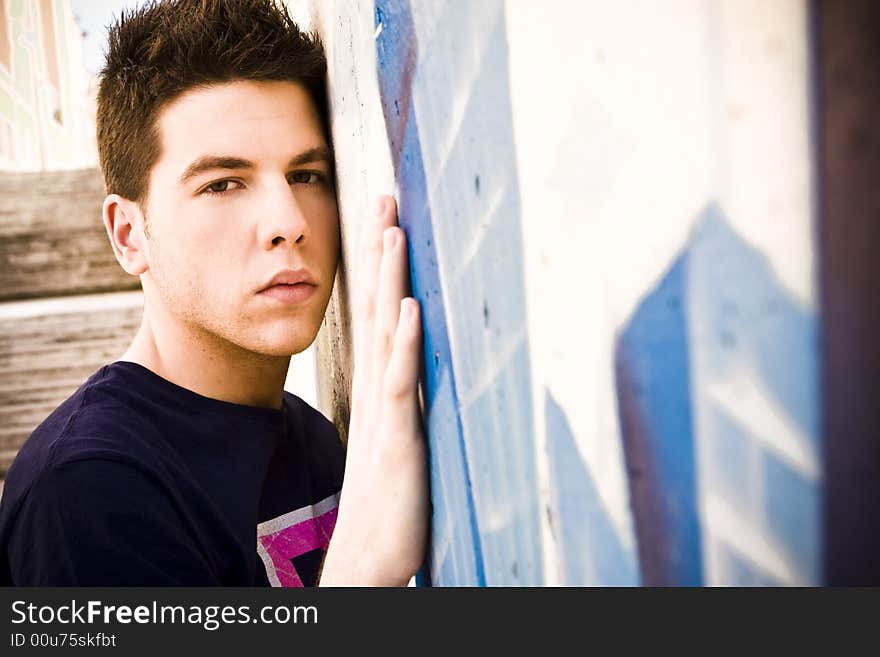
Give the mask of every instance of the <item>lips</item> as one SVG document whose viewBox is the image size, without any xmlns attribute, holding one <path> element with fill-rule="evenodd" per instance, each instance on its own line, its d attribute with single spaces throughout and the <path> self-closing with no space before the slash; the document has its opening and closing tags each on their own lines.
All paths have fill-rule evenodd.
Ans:
<svg viewBox="0 0 880 657">
<path fill-rule="evenodd" d="M 285 303 L 292 304 L 302 303 L 311 297 L 317 288 L 316 282 L 308 270 L 302 269 L 294 270 L 286 269 L 279 272 L 269 280 L 265 286 L 260 290 L 259 295 Z"/>
</svg>

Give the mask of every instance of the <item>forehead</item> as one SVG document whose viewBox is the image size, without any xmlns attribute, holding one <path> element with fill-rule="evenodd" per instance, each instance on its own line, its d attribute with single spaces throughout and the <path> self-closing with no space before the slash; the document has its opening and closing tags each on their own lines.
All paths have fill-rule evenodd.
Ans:
<svg viewBox="0 0 880 657">
<path fill-rule="evenodd" d="M 292 82 L 269 82 L 235 81 L 187 91 L 160 111 L 157 123 L 161 149 L 157 169 L 182 171 L 196 158 L 208 153 L 233 155 L 261 162 L 285 161 L 302 151 L 325 145 L 321 121 L 310 95 L 302 85 Z"/>
</svg>

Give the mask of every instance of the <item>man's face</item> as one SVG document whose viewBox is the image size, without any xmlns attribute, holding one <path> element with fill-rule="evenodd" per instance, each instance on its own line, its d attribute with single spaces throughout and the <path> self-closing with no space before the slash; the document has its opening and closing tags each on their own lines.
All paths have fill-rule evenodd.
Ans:
<svg viewBox="0 0 880 657">
<path fill-rule="evenodd" d="M 313 102 L 304 88 L 295 83 L 237 81 L 189 91 L 162 110 L 158 122 L 162 154 L 150 173 L 148 204 L 145 212 L 148 226 L 148 270 L 144 285 L 148 304 L 152 292 L 166 308 L 170 318 L 209 340 L 219 339 L 248 351 L 278 357 L 303 351 L 315 338 L 331 293 L 339 249 L 338 219 L 329 152 Z M 302 273 L 314 286 L 292 284 Z"/>
</svg>

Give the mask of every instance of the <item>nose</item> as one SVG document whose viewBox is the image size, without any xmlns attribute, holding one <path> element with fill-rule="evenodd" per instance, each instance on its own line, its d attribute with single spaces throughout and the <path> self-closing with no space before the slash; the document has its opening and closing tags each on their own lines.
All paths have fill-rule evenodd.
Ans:
<svg viewBox="0 0 880 657">
<path fill-rule="evenodd" d="M 291 245 L 296 244 L 301 245 L 305 240 L 309 231 L 307 219 L 293 191 L 285 179 L 279 184 L 274 182 L 266 193 L 260 208 L 258 235 L 259 243 L 266 251 L 283 244 Z"/>
</svg>

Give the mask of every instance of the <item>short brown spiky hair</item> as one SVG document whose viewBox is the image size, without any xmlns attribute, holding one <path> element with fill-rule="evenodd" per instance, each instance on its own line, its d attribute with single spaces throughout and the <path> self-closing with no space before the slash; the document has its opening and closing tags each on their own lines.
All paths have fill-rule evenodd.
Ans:
<svg viewBox="0 0 880 657">
<path fill-rule="evenodd" d="M 149 173 L 161 153 L 157 121 L 160 111 L 178 96 L 191 89 L 238 80 L 299 82 L 308 91 L 322 120 L 326 122 L 326 60 L 318 35 L 302 33 L 284 8 L 274 0 L 154 0 L 136 9 L 122 13 L 110 31 L 106 64 L 101 73 L 97 102 L 97 136 L 99 155 L 107 193 L 115 193 L 139 203 L 146 202 Z"/>
</svg>

